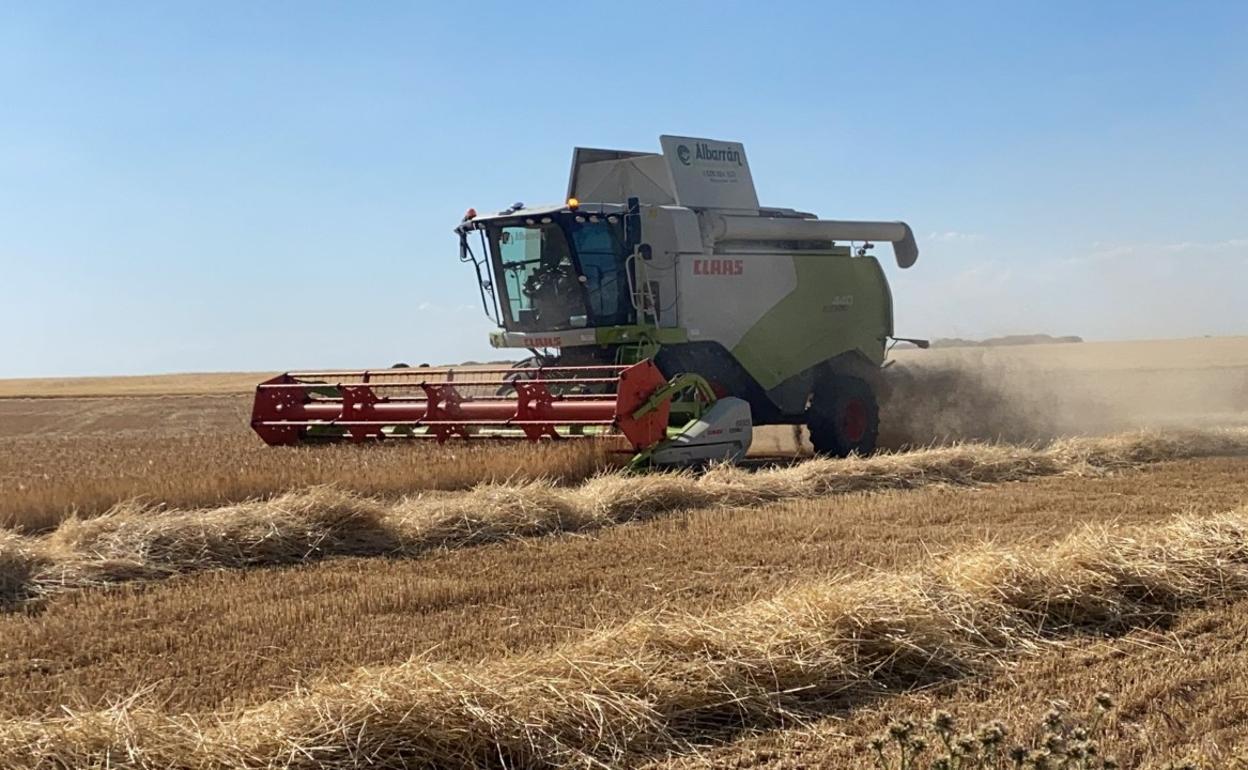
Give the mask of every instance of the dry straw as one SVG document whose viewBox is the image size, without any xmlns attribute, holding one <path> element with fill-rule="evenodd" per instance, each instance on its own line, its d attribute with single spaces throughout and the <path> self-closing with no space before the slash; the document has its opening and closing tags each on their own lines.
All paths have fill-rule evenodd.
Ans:
<svg viewBox="0 0 1248 770">
<path fill-rule="evenodd" d="M 37 544 L 15 533 L 0 530 L 0 608 L 15 604 L 31 597 L 36 585 L 36 576 L 48 566 L 48 560 L 42 556 Z"/>
<path fill-rule="evenodd" d="M 601 475 L 573 488 L 542 481 L 488 484 L 460 493 L 432 493 L 386 502 L 329 487 L 316 487 L 275 497 L 204 510 L 171 510 L 134 503 L 119 505 L 100 517 L 67 520 L 45 537 L 20 537 L 5 532 L 0 543 L 0 604 L 12 604 L 62 590 L 213 569 L 296 563 L 337 555 L 418 555 L 433 549 L 466 547 L 512 538 L 577 532 L 711 506 L 746 507 L 865 491 L 913 488 L 934 484 L 975 485 L 1063 474 L 1102 474 L 1165 460 L 1248 453 L 1248 430 L 1167 435 L 1143 433 L 1106 438 L 1068 439 L 1040 448 L 994 444 L 966 444 L 844 460 L 815 459 L 790 466 L 754 471 L 724 465 L 705 473 L 655 473 L 641 476 Z"/>
<path fill-rule="evenodd" d="M 1046 549 L 972 550 L 908 573 L 880 574 L 854 581 L 813 582 L 732 610 L 704 616 L 647 616 L 551 651 L 472 664 L 415 660 L 403 665 L 360 670 L 345 681 L 324 683 L 239 712 L 193 717 L 125 704 L 103 711 L 0 725 L 0 766 L 8 768 L 345 768 L 617 766 L 722 738 L 733 732 L 775 725 L 921 685 L 991 670 L 1008 659 L 1035 653 L 1077 634 L 1113 633 L 1156 624 L 1177 611 L 1248 594 L 1248 507 L 1221 516 L 1177 518 L 1166 525 L 1125 529 L 1087 528 Z"/>
</svg>

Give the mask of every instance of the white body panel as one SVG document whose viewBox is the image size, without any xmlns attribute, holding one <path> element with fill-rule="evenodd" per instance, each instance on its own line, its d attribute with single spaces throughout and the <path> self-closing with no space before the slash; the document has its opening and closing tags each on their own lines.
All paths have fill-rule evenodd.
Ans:
<svg viewBox="0 0 1248 770">
<path fill-rule="evenodd" d="M 674 200 L 678 205 L 694 208 L 733 210 L 741 212 L 757 212 L 759 208 L 757 195 L 742 143 L 665 135 L 660 137 L 663 154 L 671 177 Z"/>
<path fill-rule="evenodd" d="M 668 169 L 663 157 L 655 155 L 639 155 L 623 159 L 586 162 L 576 167 L 576 176 L 570 184 L 570 196 L 584 202 L 608 203 L 625 201 L 630 197 L 636 197 L 644 204 L 670 204 L 675 202 L 671 187 Z"/>
<path fill-rule="evenodd" d="M 749 404 L 744 400 L 733 397 L 725 397 L 716 401 L 700 419 L 679 435 L 671 440 L 670 444 L 654 452 L 651 458 L 654 463 L 660 465 L 693 465 L 715 461 L 736 462 L 744 457 L 752 442 L 752 419 Z"/>
<path fill-rule="evenodd" d="M 704 249 L 697 216 L 692 210 L 678 206 L 643 207 L 642 223 L 646 239 L 652 250 L 652 259 L 642 264 L 639 271 L 644 281 L 648 281 L 654 287 L 658 316 L 658 326 L 666 328 L 682 327 L 684 315 L 679 275 L 680 265 L 702 256 Z"/>
<path fill-rule="evenodd" d="M 596 340 L 596 332 L 592 329 L 573 329 L 564 331 L 538 332 L 501 331 L 494 334 L 493 343 L 495 347 L 506 348 L 557 348 L 588 345 L 594 344 Z"/>
<path fill-rule="evenodd" d="M 792 258 L 781 254 L 717 255 L 708 250 L 700 254 L 681 254 L 678 275 L 679 316 L 691 342 L 714 341 L 731 350 L 758 321 L 796 288 L 796 272 Z"/>
</svg>

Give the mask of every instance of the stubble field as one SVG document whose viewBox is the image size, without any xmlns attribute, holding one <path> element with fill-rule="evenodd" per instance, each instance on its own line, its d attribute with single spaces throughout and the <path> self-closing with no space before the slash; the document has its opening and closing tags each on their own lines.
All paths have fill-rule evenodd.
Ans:
<svg viewBox="0 0 1248 770">
<path fill-rule="evenodd" d="M 949 709 L 966 727 L 1000 718 L 1018 742 L 1039 744 L 1044 714 L 1057 699 L 1082 709 L 1102 690 L 1117 701 L 1101 725 L 1097 749 L 1131 768 L 1191 757 L 1210 767 L 1234 767 L 1248 724 L 1244 599 L 1248 585 L 1248 338 L 920 353 L 899 355 L 886 435 L 898 453 L 863 460 L 786 462 L 696 476 L 594 477 L 617 461 L 602 445 L 267 449 L 245 429 L 249 398 L 235 391 L 244 376 L 63 382 L 53 398 L 25 399 L 42 383 L 5 383 L 0 409 L 0 767 L 316 767 L 597 766 L 874 767 L 876 759 L 861 743 L 894 719 L 926 720 L 932 708 Z M 788 430 L 764 434 L 761 451 L 802 455 Z M 956 444 L 971 439 L 1004 439 L 1013 444 Z"/>
</svg>

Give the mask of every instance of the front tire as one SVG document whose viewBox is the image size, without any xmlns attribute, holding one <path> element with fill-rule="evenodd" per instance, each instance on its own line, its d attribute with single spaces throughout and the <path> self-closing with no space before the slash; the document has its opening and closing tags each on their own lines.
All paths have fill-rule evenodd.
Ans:
<svg viewBox="0 0 1248 770">
<path fill-rule="evenodd" d="M 845 457 L 851 454 L 868 455 L 875 450 L 879 428 L 879 409 L 875 393 L 867 382 L 854 377 L 837 377 L 816 388 L 806 414 L 811 443 L 818 455 Z"/>
</svg>

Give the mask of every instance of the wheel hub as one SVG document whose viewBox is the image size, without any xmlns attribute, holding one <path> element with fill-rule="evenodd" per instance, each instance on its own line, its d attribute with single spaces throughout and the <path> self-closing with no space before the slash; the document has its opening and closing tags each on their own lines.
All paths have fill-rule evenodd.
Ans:
<svg viewBox="0 0 1248 770">
<path fill-rule="evenodd" d="M 856 443 L 861 442 L 865 437 L 868 427 L 868 410 L 862 399 L 852 398 L 845 403 L 840 420 L 842 433 L 849 442 Z"/>
</svg>

